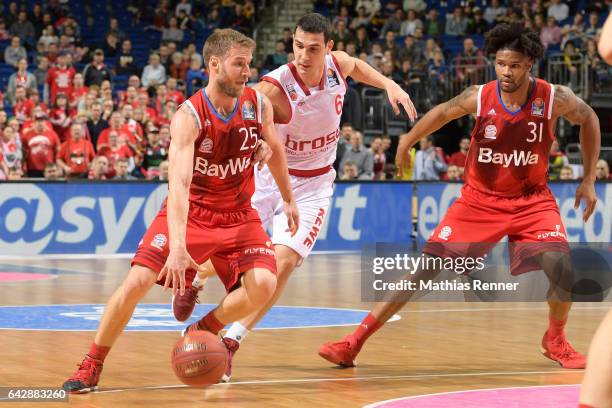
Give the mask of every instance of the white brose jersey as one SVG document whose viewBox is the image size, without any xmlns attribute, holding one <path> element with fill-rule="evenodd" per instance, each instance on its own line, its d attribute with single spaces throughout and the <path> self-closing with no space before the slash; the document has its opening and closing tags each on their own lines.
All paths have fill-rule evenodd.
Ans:
<svg viewBox="0 0 612 408">
<path fill-rule="evenodd" d="M 288 63 L 265 75 L 262 80 L 273 84 L 283 91 L 287 98 L 291 107 L 291 117 L 288 123 L 276 124 L 277 133 L 284 145 L 290 170 L 314 171 L 327 169 L 334 163 L 336 156 L 336 149 L 339 138 L 339 128 L 343 102 L 347 87 L 346 81 L 334 56 L 328 53 L 325 58 L 325 68 L 318 87 L 309 89 L 300 78 L 293 63 Z"/>
</svg>

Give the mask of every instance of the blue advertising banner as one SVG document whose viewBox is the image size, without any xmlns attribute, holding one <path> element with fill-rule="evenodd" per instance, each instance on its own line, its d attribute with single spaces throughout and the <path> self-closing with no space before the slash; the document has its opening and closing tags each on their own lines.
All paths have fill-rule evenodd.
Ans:
<svg viewBox="0 0 612 408">
<path fill-rule="evenodd" d="M 550 183 L 549 187 L 556 198 L 563 221 L 567 232 L 568 240 L 572 242 L 612 242 L 612 183 L 596 183 L 596 192 L 598 199 L 596 210 L 587 223 L 582 222 L 583 208 L 574 210 L 575 192 L 579 184 L 575 182 L 562 182 L 558 183 Z M 448 208 L 460 194 L 462 184 L 454 183 L 418 183 L 417 187 L 418 209 L 418 216 L 417 231 L 419 240 L 426 240 L 442 219 Z"/>
<path fill-rule="evenodd" d="M 366 243 L 385 242 L 409 242 L 412 228 L 412 198 L 413 185 L 409 183 L 376 182 L 366 183 L 336 183 L 335 189 L 328 216 L 322 229 L 314 249 L 319 251 L 358 250 Z"/>
<path fill-rule="evenodd" d="M 163 184 L 109 182 L 103 183 L 0 183 L 0 255 L 71 254 L 99 254 L 132 253 L 167 195 L 167 185 Z M 408 242 L 410 238 L 411 224 L 412 185 L 408 183 L 382 183 L 337 183 L 328 215 L 319 235 L 315 250 L 324 251 L 359 250 L 364 242 Z"/>
<path fill-rule="evenodd" d="M 0 255 L 71 254 L 98 254 L 129 253 L 134 251 L 144 232 L 158 211 L 167 193 L 167 184 L 129 183 L 1 183 L 0 188 Z"/>
</svg>

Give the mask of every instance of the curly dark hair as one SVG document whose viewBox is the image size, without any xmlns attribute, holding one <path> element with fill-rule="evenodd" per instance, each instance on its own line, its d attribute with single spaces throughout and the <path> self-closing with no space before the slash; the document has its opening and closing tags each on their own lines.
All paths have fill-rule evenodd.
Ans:
<svg viewBox="0 0 612 408">
<path fill-rule="evenodd" d="M 534 60 L 544 57 L 544 47 L 537 33 L 533 30 L 525 29 L 524 25 L 519 23 L 510 24 L 504 23 L 496 26 L 485 34 L 486 54 L 495 54 L 498 50 L 505 49 L 516 51 L 522 53 Z"/>
</svg>

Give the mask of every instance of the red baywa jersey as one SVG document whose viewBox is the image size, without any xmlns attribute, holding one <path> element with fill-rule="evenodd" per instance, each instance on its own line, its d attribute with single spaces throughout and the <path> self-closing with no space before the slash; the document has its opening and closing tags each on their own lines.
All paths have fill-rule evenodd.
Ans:
<svg viewBox="0 0 612 408">
<path fill-rule="evenodd" d="M 471 136 L 471 141 L 465 165 L 465 183 L 482 192 L 503 197 L 515 197 L 525 195 L 546 186 L 548 171 L 548 158 L 551 144 L 554 138 L 552 114 L 554 95 L 554 86 L 541 79 L 533 78 L 534 84 L 528 99 L 518 112 L 510 112 L 503 103 L 497 81 L 493 81 L 479 87 L 477 115 L 476 123 Z"/>
<path fill-rule="evenodd" d="M 250 208 L 254 187 L 253 157 L 256 144 L 261 134 L 262 125 L 261 110 L 261 95 L 256 91 L 246 87 L 242 95 L 238 100 L 231 115 L 225 119 L 217 113 L 203 88 L 184 103 L 197 115 L 200 132 L 195 142 L 194 151 L 193 177 L 190 189 L 190 201 L 202 206 L 222 211 Z"/>
</svg>

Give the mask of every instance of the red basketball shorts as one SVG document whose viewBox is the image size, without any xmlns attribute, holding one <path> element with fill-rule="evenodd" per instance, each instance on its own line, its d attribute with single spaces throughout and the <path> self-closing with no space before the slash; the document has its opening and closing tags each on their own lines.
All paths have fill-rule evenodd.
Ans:
<svg viewBox="0 0 612 408">
<path fill-rule="evenodd" d="M 276 273 L 276 263 L 274 250 L 269 237 L 263 229 L 256 211 L 251 208 L 230 212 L 222 212 L 191 205 L 188 216 L 186 234 L 186 243 L 188 252 L 199 265 L 210 258 L 219 277 L 228 292 L 236 288 L 242 274 L 253 268 L 264 268 Z M 159 274 L 169 254 L 168 226 L 166 206 L 164 205 L 146 232 L 136 251 L 132 263 L 148 267 Z M 197 271 L 189 268 L 186 272 L 186 282 L 189 287 Z M 165 280 L 160 280 L 158 284 L 163 285 Z"/>
<path fill-rule="evenodd" d="M 534 257 L 545 252 L 569 252 L 565 229 L 554 197 L 548 188 L 543 189 L 526 196 L 517 198 L 505 198 L 482 193 L 466 185 L 462 189 L 462 194 L 449 208 L 446 214 L 428 240 L 423 251 L 428 254 L 444 257 L 480 257 L 487 253 L 504 237 L 508 235 L 512 274 L 515 275 L 533 270 L 542 269 Z"/>
</svg>

